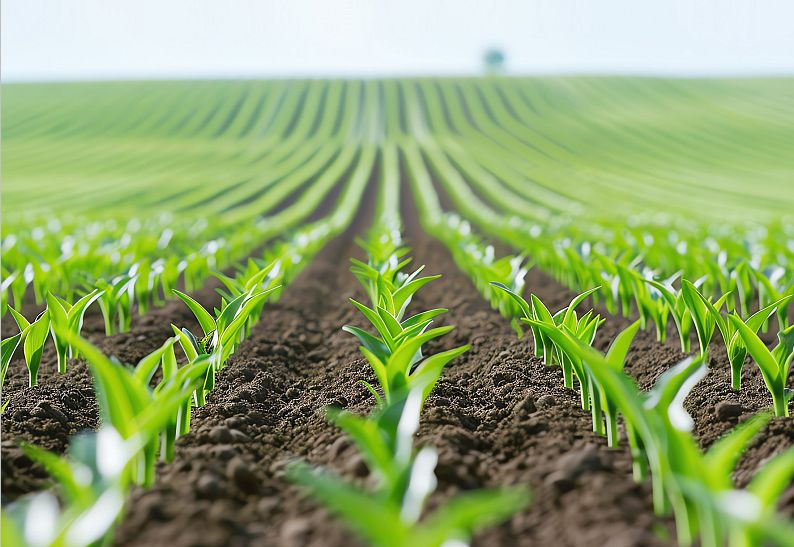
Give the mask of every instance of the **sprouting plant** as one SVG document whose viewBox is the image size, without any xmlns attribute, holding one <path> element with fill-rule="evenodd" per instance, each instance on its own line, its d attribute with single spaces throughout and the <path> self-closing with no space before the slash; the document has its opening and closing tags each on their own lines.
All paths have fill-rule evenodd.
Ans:
<svg viewBox="0 0 794 547">
<path fill-rule="evenodd" d="M 239 295 L 230 301 L 222 301 L 220 310 L 216 309 L 216 319 L 199 304 L 199 303 L 189 296 L 178 291 L 173 291 L 187 305 L 194 314 L 202 329 L 204 335 L 197 349 L 200 353 L 205 353 L 215 358 L 214 367 L 219 370 L 233 351 L 235 346 L 242 340 L 244 334 L 243 327 L 253 313 L 260 305 L 278 287 L 257 291 L 255 286 L 247 292 Z"/>
<path fill-rule="evenodd" d="M 695 296 L 699 298 L 707 311 L 711 316 L 716 324 L 723 338 L 731 367 L 731 382 L 732 388 L 738 391 L 741 387 L 741 373 L 747 353 L 747 347 L 742 336 L 738 333 L 734 323 L 725 316 L 721 315 L 720 310 L 699 292 L 695 292 Z M 753 333 L 757 333 L 762 326 L 775 311 L 781 307 L 785 309 L 786 305 L 794 296 L 787 296 L 769 305 L 750 316 L 744 323 Z"/>
<path fill-rule="evenodd" d="M 686 279 L 682 279 L 682 294 L 696 329 L 701 355 L 706 354 L 714 333 L 715 328 L 717 323 L 705 301 L 710 301 L 702 295 L 694 284 Z M 726 291 L 714 304 L 714 309 L 719 310 L 728 299 L 731 293 Z"/>
<path fill-rule="evenodd" d="M 2 516 L 2 545 L 45 545 L 59 547 L 100 544 L 113 527 L 122 511 L 128 488 L 129 463 L 140 449 L 140 436 L 125 440 L 112 427 L 105 425 L 97 432 L 81 433 L 71 439 L 68 456 L 62 457 L 31 445 L 23 445 L 23 450 L 30 459 L 42 465 L 56 482 L 58 497 L 49 490 L 27 496 L 4 508 Z"/>
<path fill-rule="evenodd" d="M 327 471 L 315 470 L 303 463 L 292 464 L 288 475 L 291 480 L 301 485 L 346 522 L 350 528 L 371 544 L 380 547 L 439 547 L 443 545 L 467 545 L 472 534 L 477 530 L 505 519 L 529 503 L 529 493 L 523 488 L 472 491 L 454 498 L 431 514 L 420 520 L 426 498 L 436 487 L 434 472 L 437 459 L 435 450 L 427 446 L 417 451 L 413 447 L 413 436 L 418 427 L 423 388 L 395 398 L 387 405 L 378 407 L 370 418 L 362 418 L 344 411 L 333 410 L 329 412 L 330 419 L 351 437 L 377 482 L 373 492 L 366 491 Z"/>
<path fill-rule="evenodd" d="M 778 502 L 787 486 L 794 480 L 794 447 L 791 447 L 776 456 L 768 460 L 758 469 L 744 491 L 753 498 L 741 500 L 743 506 L 749 509 L 748 514 L 743 512 L 734 516 L 740 524 L 733 527 L 732 544 L 739 547 L 749 547 L 753 545 L 762 545 L 766 541 L 776 545 L 786 546 L 791 544 L 791 539 L 794 535 L 794 528 L 789 521 L 783 520 L 775 514 Z"/>
<path fill-rule="evenodd" d="M 63 333 L 70 343 L 76 347 L 87 361 L 95 381 L 98 402 L 103 422 L 112 425 L 126 440 L 140 433 L 141 418 L 155 409 L 170 408 L 169 414 L 162 418 L 164 426 L 146 436 L 149 440 L 143 447 L 132 475 L 136 484 L 149 485 L 153 482 L 159 436 L 167 424 L 177 424 L 179 413 L 185 403 L 202 384 L 211 365 L 207 358 L 197 359 L 177 370 L 173 371 L 174 362 L 172 348 L 177 339 L 173 337 L 169 339 L 158 349 L 141 359 L 133 370 L 115 363 L 87 341 L 69 333 Z M 168 356 L 166 366 L 172 369 L 164 372 L 164 378 L 153 390 L 150 385 L 151 381 L 164 356 Z"/>
<path fill-rule="evenodd" d="M 236 347 L 245 336 L 245 326 L 255 312 L 261 309 L 261 305 L 269 295 L 279 288 L 277 287 L 259 291 L 255 287 L 228 302 L 222 301 L 220 310 L 215 309 L 215 318 L 199 303 L 191 297 L 179 291 L 173 291 L 192 311 L 204 333 L 200 340 L 187 329 L 180 329 L 171 325 L 189 361 L 193 361 L 199 357 L 206 355 L 212 364 L 210 368 L 203 388 L 197 391 L 197 404 L 203 405 L 205 392 L 214 389 L 214 376 L 223 366 Z"/>
<path fill-rule="evenodd" d="M 24 355 L 29 373 L 29 386 L 36 386 L 38 382 L 38 373 L 41 361 L 44 346 L 48 337 L 50 324 L 50 315 L 48 309 L 43 312 L 31 323 L 26 320 L 21 314 L 14 309 L 9 307 L 20 331 Z M 11 355 L 8 356 L 10 361 Z"/>
<path fill-rule="evenodd" d="M 743 340 L 747 350 L 761 371 L 765 383 L 772 396 L 774 411 L 777 416 L 789 416 L 788 401 L 794 396 L 794 392 L 786 390 L 786 384 L 794 353 L 794 325 L 788 327 L 778 333 L 778 345 L 770 351 L 754 330 L 736 315 L 728 315 L 728 320 L 732 323 L 738 334 Z"/>
<path fill-rule="evenodd" d="M 645 278 L 645 282 L 653 286 L 667 303 L 668 311 L 673 317 L 679 336 L 682 353 L 689 353 L 691 344 L 690 340 L 690 336 L 692 325 L 692 318 L 683 295 L 683 291 L 679 289 L 677 292 L 672 285 L 674 277 L 661 282 Z"/>
<path fill-rule="evenodd" d="M 69 332 L 75 335 L 79 335 L 82 328 L 84 315 L 88 307 L 103 294 L 101 289 L 95 289 L 73 304 L 50 293 L 46 297 L 48 310 L 50 315 L 52 337 L 55 345 L 58 361 L 58 370 L 61 374 L 66 372 L 66 358 L 76 359 L 79 355 L 75 348 L 59 335 L 60 332 Z"/>
<path fill-rule="evenodd" d="M 603 323 L 604 319 L 590 311 L 581 316 L 577 316 L 576 307 L 589 296 L 597 291 L 601 287 L 594 287 L 574 297 L 568 305 L 553 315 L 537 296 L 531 295 L 531 305 L 521 296 L 499 282 L 490 283 L 508 294 L 518 305 L 523 315 L 520 320 L 531 327 L 534 339 L 536 356 L 542 356 L 545 364 L 549 365 L 558 364 L 562 369 L 565 388 L 573 389 L 573 377 L 576 376 L 579 382 L 583 409 L 590 410 L 589 380 L 581 363 L 576 355 L 571 355 L 553 342 L 534 322 L 540 322 L 557 329 L 565 328 L 577 338 L 588 345 L 592 344 L 599 326 Z"/>
<path fill-rule="evenodd" d="M 423 360 L 422 346 L 429 341 L 445 335 L 454 328 L 449 326 L 426 330 L 435 317 L 447 311 L 446 309 L 433 309 L 413 315 L 407 319 L 403 319 L 408 303 L 416 292 L 428 283 L 441 276 L 417 277 L 421 267 L 397 284 L 390 282 L 371 266 L 361 263 L 354 263 L 352 270 L 365 287 L 371 288 L 371 297 L 377 298 L 375 309 L 351 299 L 352 303 L 369 321 L 376 328 L 376 335 L 354 326 L 347 325 L 342 328 L 356 337 L 361 344 L 360 350 L 372 367 L 387 403 L 391 401 L 392 394 L 426 378 L 432 378 L 424 392 L 427 396 L 447 363 L 468 350 L 470 346 L 463 346 L 439 353 Z M 381 404 L 381 397 L 372 385 L 362 380 L 361 382 Z"/>
<path fill-rule="evenodd" d="M 110 336 L 119 332 L 125 332 L 130 329 L 132 316 L 131 312 L 137 276 L 124 275 L 113 278 L 110 282 L 100 279 L 96 282 L 96 288 L 102 291 L 98 302 L 104 318 L 106 335 Z"/>
<path fill-rule="evenodd" d="M 758 287 L 758 293 L 759 307 L 764 308 L 769 302 L 781 302 L 788 296 L 794 297 L 794 281 L 790 280 L 786 287 L 783 280 L 785 273 L 785 269 L 777 267 L 767 272 L 754 269 L 751 270 L 752 274 L 756 280 Z M 788 312 L 787 306 L 782 305 L 777 308 L 777 316 L 779 328 L 783 329 L 787 327 L 789 323 Z M 766 321 L 761 329 L 766 333 Z"/>
<path fill-rule="evenodd" d="M 250 258 L 246 267 L 234 279 L 219 272 L 212 274 L 222 282 L 226 290 L 217 290 L 224 300 L 230 302 L 243 295 L 252 291 L 260 291 L 266 289 L 271 285 L 276 282 L 281 274 L 280 261 L 276 260 L 266 266 L 262 267 Z M 251 329 L 258 320 L 265 302 L 264 298 L 252 310 L 246 323 L 244 336 L 248 336 Z"/>
</svg>

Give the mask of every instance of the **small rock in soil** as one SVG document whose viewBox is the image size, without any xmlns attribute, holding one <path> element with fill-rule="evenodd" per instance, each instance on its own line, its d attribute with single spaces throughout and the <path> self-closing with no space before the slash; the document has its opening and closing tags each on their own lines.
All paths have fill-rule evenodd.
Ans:
<svg viewBox="0 0 794 547">
<path fill-rule="evenodd" d="M 235 442 L 239 442 L 244 443 L 250 441 L 250 437 L 243 432 L 236 429 L 231 429 L 230 432 L 232 438 Z"/>
<path fill-rule="evenodd" d="M 531 393 L 527 393 L 527 395 L 513 407 L 513 411 L 517 414 L 522 414 L 526 415 L 535 412 L 535 400 Z"/>
<path fill-rule="evenodd" d="M 559 492 L 562 493 L 572 490 L 575 486 L 574 477 L 563 471 L 555 471 L 548 475 L 544 481 L 546 485 L 550 486 Z"/>
<path fill-rule="evenodd" d="M 537 399 L 537 406 L 542 409 L 546 409 L 551 408 L 556 404 L 556 400 L 551 394 L 546 394 Z"/>
<path fill-rule="evenodd" d="M 588 445 L 581 449 L 569 451 L 561 456 L 557 461 L 557 470 L 573 478 L 586 471 L 591 470 L 604 469 L 604 462 L 597 450 L 594 446 Z"/>
<path fill-rule="evenodd" d="M 228 443 L 233 441 L 232 431 L 228 427 L 222 426 L 214 426 L 210 431 L 209 436 L 212 441 L 218 443 Z"/>
<path fill-rule="evenodd" d="M 281 538 L 286 544 L 293 545 L 302 544 L 308 534 L 312 528 L 312 526 L 308 519 L 299 517 L 297 518 L 291 518 L 284 523 L 281 530 Z"/>
<path fill-rule="evenodd" d="M 257 493 L 259 489 L 259 482 L 255 474 L 243 460 L 239 458 L 234 458 L 227 464 L 227 475 L 242 492 L 249 494 Z"/>
<path fill-rule="evenodd" d="M 218 479 L 212 475 L 204 475 L 197 481 L 196 490 L 201 498 L 213 500 L 220 498 L 223 494 L 221 486 Z"/>
<path fill-rule="evenodd" d="M 33 415 L 42 418 L 47 418 L 52 419 L 61 423 L 66 423 L 68 420 L 66 416 L 58 409 L 54 407 L 47 401 L 39 401 L 30 413 Z"/>
<path fill-rule="evenodd" d="M 738 403 L 734 401 L 720 401 L 715 407 L 715 415 L 721 420 L 726 421 L 740 416 L 743 411 L 743 407 Z"/>
</svg>

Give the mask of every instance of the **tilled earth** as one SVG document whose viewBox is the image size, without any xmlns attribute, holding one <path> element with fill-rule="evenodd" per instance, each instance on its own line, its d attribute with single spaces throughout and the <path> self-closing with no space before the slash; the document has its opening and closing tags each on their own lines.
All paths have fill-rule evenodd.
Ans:
<svg viewBox="0 0 794 547">
<path fill-rule="evenodd" d="M 350 442 L 324 418 L 324 407 L 332 404 L 364 415 L 374 403 L 358 379 L 374 380 L 352 337 L 339 329 L 347 323 L 365 326 L 347 299 L 364 295 L 347 268 L 347 256 L 362 257 L 349 234 L 330 243 L 276 303 L 267 307 L 259 324 L 222 371 L 206 405 L 194 413 L 192 433 L 179 440 L 174 463 L 160 465 L 154 488 L 134 492 L 115 537 L 118 545 L 279 545 L 349 546 L 358 544 L 342 525 L 283 478 L 286 465 L 297 457 L 329 468 L 366 485 L 368 471 Z M 427 350 L 433 352 L 469 343 L 472 349 L 449 365 L 424 409 L 417 443 L 434 445 L 439 452 L 438 489 L 429 502 L 430 509 L 459 492 L 475 488 L 525 484 L 532 488 L 533 502 L 507 522 L 478 534 L 475 545 L 582 545 L 645 546 L 674 544 L 673 521 L 653 515 L 649 484 L 634 484 L 627 446 L 609 450 L 602 439 L 591 433 L 590 415 L 579 408 L 579 394 L 563 388 L 560 369 L 545 366 L 533 355 L 531 335 L 518 340 L 507 322 L 487 306 L 444 249 L 420 231 L 408 231 L 415 264 L 426 264 L 428 273 L 444 273 L 444 278 L 430 284 L 412 303 L 413 309 L 450 308 L 440 322 L 457 328 Z M 2 400 L 11 399 L 3 420 L 2 486 L 4 503 L 47 484 L 44 473 L 26 459 L 15 445 L 21 438 L 61 452 L 72 432 L 97 426 L 98 418 L 90 375 L 82 362 L 74 362 L 66 376 L 55 374 L 54 350 L 47 350 L 38 387 L 28 389 L 24 363 L 18 358 L 12 363 Z M 710 372 L 685 402 L 695 421 L 695 435 L 705 447 L 733 426 L 771 403 L 757 368 L 746 366 L 741 393 L 731 391 L 726 356 L 715 340 Z M 135 362 L 171 335 L 170 323 L 195 327 L 184 305 L 175 301 L 135 322 L 132 332 L 104 338 L 98 316 L 87 320 L 85 335 L 125 362 Z M 657 342 L 652 332 L 637 335 L 626 369 L 646 389 L 660 374 L 683 358 L 674 331 L 664 345 Z M 753 442 L 734 475 L 739 486 L 746 483 L 760 463 L 794 442 L 794 420 L 774 419 Z M 527 286 L 552 308 L 565 306 L 573 294 L 535 270 L 528 275 Z M 602 350 L 629 320 L 609 316 L 595 343 Z M 785 514 L 794 515 L 794 487 L 789 486 L 780 505 Z M 211 286 L 197 294 L 202 303 L 215 302 Z"/>
</svg>

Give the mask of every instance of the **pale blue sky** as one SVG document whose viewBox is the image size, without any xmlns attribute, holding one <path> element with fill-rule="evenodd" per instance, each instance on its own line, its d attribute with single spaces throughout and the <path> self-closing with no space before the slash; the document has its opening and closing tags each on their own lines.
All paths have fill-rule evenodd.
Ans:
<svg viewBox="0 0 794 547">
<path fill-rule="evenodd" d="M 559 73 L 582 72 L 702 75 L 747 74 L 794 74 L 794 0 L 285 0 L 2 0 L 2 73 L 5 80 L 219 77 L 250 77 L 327 75 L 471 74 L 481 71 L 483 50 L 492 44 L 505 49 L 509 73 Z"/>
</svg>

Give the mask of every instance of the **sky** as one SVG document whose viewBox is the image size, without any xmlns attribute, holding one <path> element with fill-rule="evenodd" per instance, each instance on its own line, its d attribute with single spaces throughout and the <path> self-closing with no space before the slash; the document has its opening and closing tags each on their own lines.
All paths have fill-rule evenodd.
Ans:
<svg viewBox="0 0 794 547">
<path fill-rule="evenodd" d="M 160 78 L 346 76 L 378 76 L 420 74 L 477 74 L 483 70 L 483 53 L 490 47 L 500 48 L 506 55 L 505 71 L 510 74 L 601 73 L 682 75 L 689 76 L 794 74 L 794 0 L 257 0 L 2 0 L 0 72 L 4 81 Z"/>
</svg>

